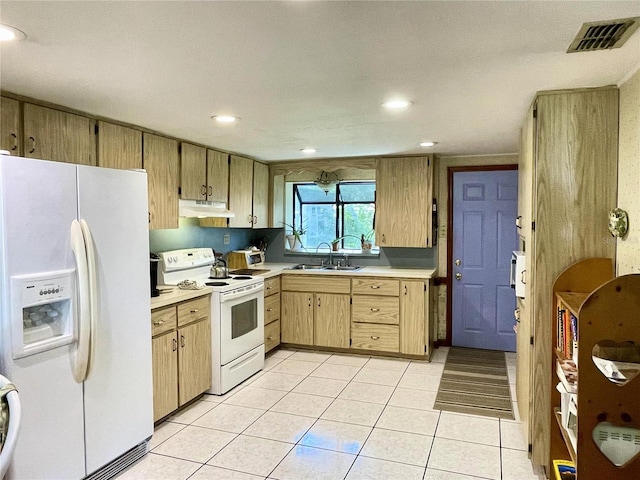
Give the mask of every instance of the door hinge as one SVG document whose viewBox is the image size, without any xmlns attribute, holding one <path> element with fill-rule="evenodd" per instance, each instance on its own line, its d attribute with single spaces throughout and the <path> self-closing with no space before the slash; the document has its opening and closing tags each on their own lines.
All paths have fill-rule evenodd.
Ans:
<svg viewBox="0 0 640 480">
<path fill-rule="evenodd" d="M 534 220 L 531 225 L 532 232 L 533 231 L 535 231 L 536 223 Z"/>
<path fill-rule="evenodd" d="M 536 106 L 533 110 L 533 118 L 536 119 L 537 117 L 537 108 Z"/>
<path fill-rule="evenodd" d="M 532 335 L 530 338 L 530 345 L 534 345 L 534 338 Z"/>
<path fill-rule="evenodd" d="M 99 130 L 99 128 L 97 122 L 94 126 L 94 134 L 97 135 Z"/>
<path fill-rule="evenodd" d="M 181 154 L 182 152 L 182 146 L 180 142 L 178 145 L 178 153 Z"/>
<path fill-rule="evenodd" d="M 423 285 L 425 293 L 427 290 L 427 284 L 425 283 Z"/>
<path fill-rule="evenodd" d="M 352 298 L 350 298 L 350 304 L 352 304 Z"/>
<path fill-rule="evenodd" d="M 532 453 L 532 444 L 528 444 L 528 452 L 531 453 Z"/>
<path fill-rule="evenodd" d="M 349 344 L 351 347 L 352 343 L 352 339 L 349 339 Z"/>
<path fill-rule="evenodd" d="M 179 185 L 178 190 L 178 195 L 181 195 L 181 188 Z"/>
<path fill-rule="evenodd" d="M 425 344 L 424 349 L 425 354 L 427 351 L 427 347 Z"/>
</svg>

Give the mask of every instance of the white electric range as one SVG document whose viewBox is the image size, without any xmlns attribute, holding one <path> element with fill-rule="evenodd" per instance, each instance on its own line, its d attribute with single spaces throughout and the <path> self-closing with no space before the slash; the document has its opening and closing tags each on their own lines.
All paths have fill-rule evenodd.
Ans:
<svg viewBox="0 0 640 480">
<path fill-rule="evenodd" d="M 211 267 L 215 262 L 215 254 L 211 248 L 194 248 L 163 252 L 159 254 L 158 283 L 177 286 L 186 280 L 211 287 L 213 291 L 211 298 L 212 385 L 208 393 L 222 395 L 264 367 L 264 280 L 261 276 L 238 275 L 231 274 L 228 278 L 210 278 Z"/>
</svg>

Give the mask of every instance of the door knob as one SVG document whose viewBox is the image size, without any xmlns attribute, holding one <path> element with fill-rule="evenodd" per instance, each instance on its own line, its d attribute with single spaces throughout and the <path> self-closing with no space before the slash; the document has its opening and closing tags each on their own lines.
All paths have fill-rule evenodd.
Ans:
<svg viewBox="0 0 640 480">
<path fill-rule="evenodd" d="M 455 276 L 456 280 L 460 281 L 462 277 L 462 274 L 458 272 L 458 273 L 455 274 Z"/>
<path fill-rule="evenodd" d="M 460 259 L 456 259 L 454 263 L 455 263 L 456 266 L 460 266 L 461 265 L 461 261 Z"/>
</svg>

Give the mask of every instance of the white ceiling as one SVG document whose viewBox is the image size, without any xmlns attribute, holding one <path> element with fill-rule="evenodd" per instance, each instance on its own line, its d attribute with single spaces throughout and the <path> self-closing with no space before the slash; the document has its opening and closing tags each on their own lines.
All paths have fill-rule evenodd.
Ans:
<svg viewBox="0 0 640 480">
<path fill-rule="evenodd" d="M 428 139 L 439 142 L 432 152 L 463 155 L 509 153 L 518 151 L 519 127 L 536 91 L 616 84 L 640 65 L 640 32 L 636 32 L 622 49 L 572 54 L 564 53 L 583 22 L 640 16 L 640 1 L 494 2 L 454 1 L 319 2 L 313 1 L 252 2 L 176 1 L 162 2 L 140 1 L 0 1 L 0 21 L 25 31 L 28 40 L 1 45 L 1 89 L 156 130 L 176 137 L 265 160 L 305 158 L 299 150 L 310 145 L 318 149 L 316 158 L 425 152 L 417 143 Z M 381 102 L 398 94 L 415 103 L 409 110 L 391 113 L 380 107 Z M 218 113 L 238 115 L 242 120 L 234 126 L 217 126 L 209 117 Z"/>
</svg>

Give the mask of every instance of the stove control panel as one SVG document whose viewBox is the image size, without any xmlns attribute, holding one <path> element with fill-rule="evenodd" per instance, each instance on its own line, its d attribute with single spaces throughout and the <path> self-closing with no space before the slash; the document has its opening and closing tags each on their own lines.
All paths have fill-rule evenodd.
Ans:
<svg viewBox="0 0 640 480">
<path fill-rule="evenodd" d="M 195 248 L 191 249 L 183 249 L 159 253 L 161 268 L 164 272 L 167 272 L 209 265 L 215 263 L 215 256 L 212 248 Z"/>
</svg>

